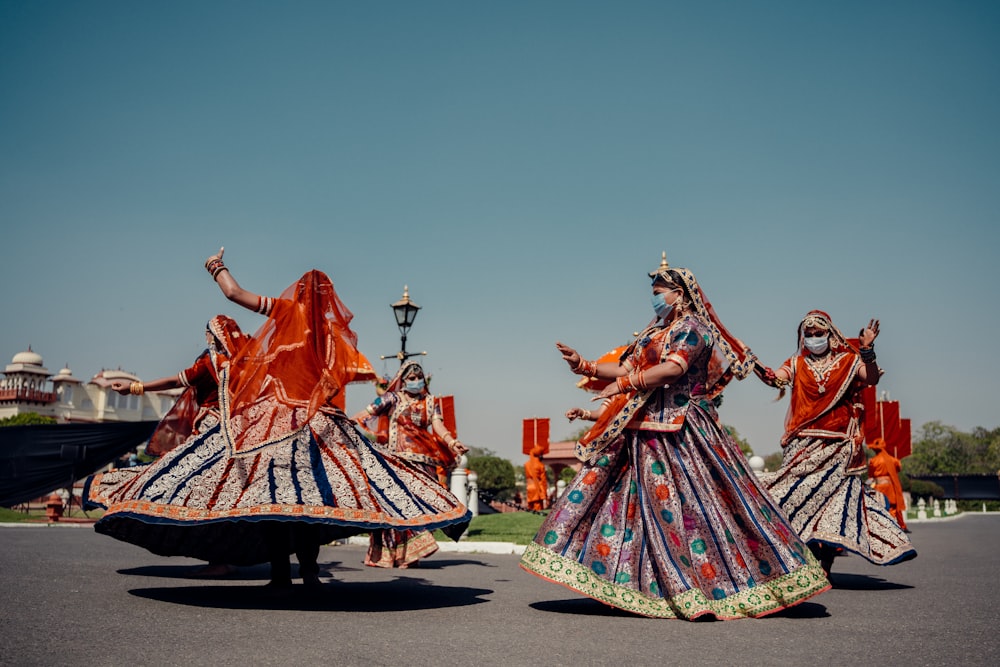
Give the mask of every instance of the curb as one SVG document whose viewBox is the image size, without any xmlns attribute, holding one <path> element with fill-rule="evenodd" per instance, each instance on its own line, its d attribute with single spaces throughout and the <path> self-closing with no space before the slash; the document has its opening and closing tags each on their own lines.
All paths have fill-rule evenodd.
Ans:
<svg viewBox="0 0 1000 667">
<path fill-rule="evenodd" d="M 458 542 L 437 542 L 440 552 L 469 553 L 510 554 L 523 555 L 527 545 L 521 545 L 505 542 L 478 542 L 462 540 Z M 355 536 L 337 542 L 341 544 L 346 544 L 367 546 L 369 542 L 368 537 Z"/>
</svg>

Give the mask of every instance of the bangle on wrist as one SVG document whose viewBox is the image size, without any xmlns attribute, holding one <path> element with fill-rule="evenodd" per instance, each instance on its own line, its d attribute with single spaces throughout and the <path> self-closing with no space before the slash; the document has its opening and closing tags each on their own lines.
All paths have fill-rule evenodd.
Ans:
<svg viewBox="0 0 1000 667">
<path fill-rule="evenodd" d="M 589 377 L 594 377 L 597 373 L 597 362 L 583 359 L 581 358 L 580 363 L 573 369 L 573 373 Z"/>
<path fill-rule="evenodd" d="M 617 378 L 616 383 L 618 389 L 620 393 L 624 394 L 635 390 L 635 386 L 632 384 L 628 375 L 622 375 Z"/>
<path fill-rule="evenodd" d="M 132 381 L 129 388 L 129 393 L 133 395 L 143 395 L 144 391 L 144 387 L 142 382 Z"/>
</svg>

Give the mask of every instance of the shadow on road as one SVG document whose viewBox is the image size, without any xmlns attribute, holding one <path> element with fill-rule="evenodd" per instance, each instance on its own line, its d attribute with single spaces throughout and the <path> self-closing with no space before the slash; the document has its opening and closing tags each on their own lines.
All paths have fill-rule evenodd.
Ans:
<svg viewBox="0 0 1000 667">
<path fill-rule="evenodd" d="M 445 568 L 464 565 L 469 565 L 488 568 L 496 568 L 496 566 L 479 560 L 463 559 L 442 559 L 435 557 L 420 560 L 417 568 L 410 568 L 408 569 L 431 570 L 439 570 Z"/>
<path fill-rule="evenodd" d="M 847 590 L 892 590 L 909 589 L 914 587 L 909 585 L 890 582 L 878 577 L 834 572 L 829 578 L 834 589 Z"/>
<path fill-rule="evenodd" d="M 587 616 L 628 617 L 637 617 L 637 615 L 605 604 L 589 598 L 575 598 L 577 599 L 554 600 L 541 601 L 530 604 L 531 608 L 546 612 Z"/>
<path fill-rule="evenodd" d="M 133 589 L 128 592 L 136 597 L 174 604 L 207 608 L 357 612 L 393 612 L 468 606 L 488 602 L 483 597 L 494 593 L 491 589 L 438 586 L 414 578 L 399 578 L 391 582 L 355 583 L 331 581 L 314 590 L 298 584 L 288 589 L 271 590 L 262 585 L 219 585 L 164 587 Z"/>
</svg>

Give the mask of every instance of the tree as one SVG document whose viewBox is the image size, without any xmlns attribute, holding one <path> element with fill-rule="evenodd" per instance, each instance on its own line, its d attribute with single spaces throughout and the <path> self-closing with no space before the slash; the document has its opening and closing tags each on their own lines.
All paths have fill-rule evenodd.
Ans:
<svg viewBox="0 0 1000 667">
<path fill-rule="evenodd" d="M 34 412 L 29 412 L 11 416 L 6 418 L 0 419 L 0 427 L 13 426 L 36 425 L 54 424 L 58 421 L 54 418 L 40 415 Z"/>
<path fill-rule="evenodd" d="M 764 459 L 764 470 L 772 472 L 778 470 L 781 466 L 783 458 L 783 453 L 779 451 L 768 455 Z"/>
<path fill-rule="evenodd" d="M 516 490 L 516 480 L 514 466 L 510 461 L 494 456 L 476 456 L 468 458 L 468 467 L 478 475 L 478 488 L 488 495 L 492 495 L 499 500 L 505 500 L 512 497 Z"/>
<path fill-rule="evenodd" d="M 922 426 L 913 442 L 912 454 L 903 460 L 904 471 L 910 475 L 943 474 L 996 473 L 1000 468 L 1000 428 L 991 431 L 978 427 L 971 433 L 966 433 L 937 421 L 933 421 Z"/>
</svg>

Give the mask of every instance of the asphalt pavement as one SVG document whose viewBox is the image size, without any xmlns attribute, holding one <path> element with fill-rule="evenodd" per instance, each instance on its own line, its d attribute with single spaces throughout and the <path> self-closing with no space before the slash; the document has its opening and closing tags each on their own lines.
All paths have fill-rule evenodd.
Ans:
<svg viewBox="0 0 1000 667">
<path fill-rule="evenodd" d="M 224 580 L 193 579 L 199 561 L 160 557 L 93 532 L 92 526 L 0 526 L 0 665 L 385 665 L 566 666 L 609 665 L 773 665 L 876 664 L 880 666 L 1000 665 L 1000 515 L 968 513 L 953 519 L 913 523 L 911 536 L 919 554 L 915 560 L 891 567 L 876 567 L 857 557 L 837 558 L 832 578 L 834 588 L 794 608 L 763 619 L 700 622 L 648 619 L 620 612 L 519 570 L 517 553 L 470 553 L 466 551 L 442 551 L 410 570 L 388 570 L 363 567 L 364 546 L 356 544 L 323 547 L 320 556 L 324 586 L 312 594 L 299 585 L 287 594 L 272 594 L 262 587 L 268 579 L 266 566 L 243 568 Z"/>
</svg>

